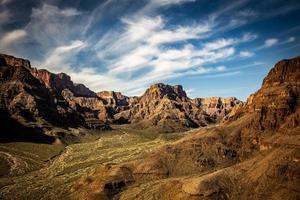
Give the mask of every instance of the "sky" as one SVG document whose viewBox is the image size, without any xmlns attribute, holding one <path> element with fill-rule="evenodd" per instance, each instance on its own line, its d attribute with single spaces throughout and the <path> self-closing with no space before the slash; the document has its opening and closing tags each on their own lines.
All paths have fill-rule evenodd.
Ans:
<svg viewBox="0 0 300 200">
<path fill-rule="evenodd" d="M 249 95 L 259 89 L 263 79 L 276 62 L 282 59 L 291 58 L 300 55 L 300 1 L 296 0 L 149 0 L 15 0 L 0 0 L 0 53 L 10 54 L 19 57 L 29 59 L 33 67 L 43 68 L 55 73 L 64 72 L 71 76 L 74 83 L 82 83 L 95 92 L 106 90 L 120 91 L 126 95 L 142 95 L 146 88 L 155 83 L 161 82 L 173 85 L 182 85 L 191 98 L 217 96 L 227 97 L 234 96 L 244 101 Z"/>
</svg>

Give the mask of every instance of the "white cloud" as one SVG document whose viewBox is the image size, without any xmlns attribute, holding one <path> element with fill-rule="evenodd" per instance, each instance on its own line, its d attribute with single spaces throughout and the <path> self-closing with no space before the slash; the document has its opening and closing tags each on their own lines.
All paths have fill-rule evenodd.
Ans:
<svg viewBox="0 0 300 200">
<path fill-rule="evenodd" d="M 278 44 L 279 42 L 280 41 L 276 38 L 269 38 L 265 40 L 264 44 L 256 48 L 258 50 L 259 50 L 272 47 L 273 46 Z"/>
<path fill-rule="evenodd" d="M 192 39 L 195 39 L 203 37 L 203 35 L 201 34 L 207 33 L 211 30 L 209 26 L 210 25 L 204 24 L 200 26 L 199 25 L 186 27 L 178 27 L 177 29 L 171 30 L 162 30 L 157 32 L 151 36 L 148 40 L 148 42 L 152 45 L 157 45 L 162 44 L 175 42 Z"/>
<path fill-rule="evenodd" d="M 278 39 L 276 38 L 270 38 L 266 40 L 264 44 L 264 45 L 266 48 L 271 47 L 278 43 Z"/>
<path fill-rule="evenodd" d="M 217 74 L 207 75 L 200 77 L 201 78 L 217 78 L 224 77 L 233 76 L 237 75 L 241 73 L 241 71 L 232 71 L 234 72 L 229 72 Z"/>
<path fill-rule="evenodd" d="M 56 6 L 51 5 L 47 4 L 43 4 L 41 8 L 33 8 L 32 11 L 32 16 L 35 17 L 40 17 L 43 19 L 50 17 L 56 16 L 57 17 L 71 17 L 76 16 L 81 14 L 82 13 L 73 8 L 70 8 L 60 9 Z"/>
<path fill-rule="evenodd" d="M 193 97 L 193 93 L 195 92 L 195 89 L 191 88 L 192 89 L 187 89 L 185 90 L 188 97 Z"/>
<path fill-rule="evenodd" d="M 226 67 L 224 66 L 220 66 L 216 67 L 216 70 L 219 71 L 225 71 L 226 69 Z"/>
<path fill-rule="evenodd" d="M 0 5 L 4 5 L 12 1 L 10 0 L 0 0 Z"/>
<path fill-rule="evenodd" d="M 217 38 L 211 41 L 210 36 L 215 33 L 216 21 L 194 21 L 189 24 L 170 26 L 169 22 L 162 16 L 156 13 L 162 6 L 170 6 L 193 1 L 194 0 L 151 0 L 147 5 L 136 13 L 122 16 L 117 27 L 96 36 L 89 36 L 82 34 L 95 24 L 99 15 L 94 13 L 91 18 L 85 16 L 77 17 L 86 14 L 73 8 L 61 9 L 55 6 L 46 4 L 32 10 L 30 22 L 24 29 L 27 33 L 30 42 L 38 43 L 40 52 L 45 55 L 44 59 L 38 58 L 35 63 L 42 68 L 46 68 L 55 73 L 62 72 L 68 73 L 72 78 L 74 82 L 83 83 L 94 91 L 107 90 L 121 90 L 130 96 L 140 94 L 148 85 L 174 78 L 185 76 L 196 76 L 203 75 L 215 77 L 230 76 L 240 72 L 231 72 L 224 66 L 218 66 L 218 62 L 223 62 L 235 56 L 236 52 L 236 46 L 242 43 L 251 41 L 257 38 L 255 34 L 248 33 L 236 38 Z M 85 51 L 91 54 L 84 66 L 79 66 L 76 60 L 79 53 Z M 113 0 L 109 0 L 107 4 L 102 4 L 96 11 L 105 9 Z"/>
<path fill-rule="evenodd" d="M 19 29 L 21 30 L 16 30 L 6 33 L 0 40 L 0 48 L 1 50 L 5 50 L 9 48 L 11 44 L 12 46 L 13 44 L 18 42 L 27 35 L 26 31 Z"/>
<path fill-rule="evenodd" d="M 234 44 L 239 41 L 236 40 L 236 39 L 229 38 L 231 39 L 227 39 L 221 38 L 223 39 L 219 39 L 213 42 L 208 43 L 204 45 L 204 48 L 208 50 L 214 50 L 226 47 Z"/>
<path fill-rule="evenodd" d="M 238 16 L 247 17 L 252 17 L 257 16 L 257 14 L 254 10 L 250 9 L 244 9 L 246 10 L 242 10 L 238 12 Z"/>
<path fill-rule="evenodd" d="M 258 36 L 255 34 L 249 33 L 245 33 L 247 34 L 244 34 L 242 38 L 242 42 L 249 42 L 254 40 L 257 39 Z"/>
<path fill-rule="evenodd" d="M 150 0 L 150 1 L 149 5 L 155 7 L 167 6 L 172 5 L 180 4 L 190 2 L 194 2 L 197 0 Z"/>
<path fill-rule="evenodd" d="M 11 15 L 11 13 L 7 10 L 5 10 L 1 12 L 0 15 L 0 25 L 5 23 L 10 19 Z"/>
<path fill-rule="evenodd" d="M 42 63 L 40 65 L 47 68 L 48 69 L 55 73 L 64 72 L 69 73 L 73 73 L 73 71 L 69 63 L 72 58 L 73 57 L 82 49 L 87 46 L 86 45 L 85 43 L 79 40 L 75 40 L 77 41 L 72 41 L 69 45 L 60 46 L 56 48 L 52 51 L 47 54 L 46 60 Z"/>
<path fill-rule="evenodd" d="M 30 41 L 39 44 L 41 49 L 40 50 L 41 52 L 46 53 L 61 45 L 77 39 L 81 29 L 82 29 L 82 25 L 80 19 L 77 19 L 77 16 L 81 14 L 81 12 L 73 8 L 69 8 L 61 9 L 56 6 L 51 5 L 47 4 L 42 4 L 42 6 L 37 8 L 33 8 L 30 18 L 30 22 L 26 25 L 25 29 L 28 34 Z"/>
<path fill-rule="evenodd" d="M 132 94 L 132 91 L 141 91 L 137 88 L 144 88 L 148 85 L 156 82 L 160 82 L 165 80 L 183 76 L 208 74 L 209 73 L 218 73 L 226 71 L 226 66 L 212 67 L 203 67 L 201 65 L 215 63 L 228 59 L 235 54 L 235 46 L 241 43 L 251 41 L 257 38 L 257 35 L 247 33 L 238 38 L 222 38 L 212 41 L 203 43 L 203 45 L 197 46 L 192 45 L 191 40 L 197 40 L 199 41 L 209 35 L 213 27 L 213 25 L 207 23 L 203 24 L 195 24 L 191 26 L 181 26 L 169 28 L 166 24 L 167 23 L 160 15 L 154 18 L 142 17 L 139 19 L 134 18 L 128 19 L 121 19 L 125 26 L 119 33 L 115 32 L 104 37 L 98 42 L 97 47 L 99 51 L 98 58 L 103 61 L 107 61 L 107 71 L 102 74 L 114 81 L 104 85 L 101 81 L 97 82 L 99 87 L 103 89 L 117 88 L 121 84 L 124 91 Z M 176 44 L 180 41 L 187 45 L 172 47 L 172 44 Z M 128 74 L 130 78 L 124 78 L 124 74 Z M 232 71 L 230 74 L 221 75 L 223 76 L 233 75 Z M 134 78 L 129 75 L 134 73 Z"/>
<path fill-rule="evenodd" d="M 255 54 L 253 52 L 247 51 L 241 51 L 240 54 L 240 56 L 246 58 L 251 57 Z"/>
<path fill-rule="evenodd" d="M 294 37 L 289 37 L 287 41 L 287 43 L 293 42 L 297 39 Z"/>
</svg>

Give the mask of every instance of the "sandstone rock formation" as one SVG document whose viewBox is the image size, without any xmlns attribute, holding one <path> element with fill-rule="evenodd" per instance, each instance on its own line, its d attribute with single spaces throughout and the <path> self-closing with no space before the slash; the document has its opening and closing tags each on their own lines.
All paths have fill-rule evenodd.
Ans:
<svg viewBox="0 0 300 200">
<path fill-rule="evenodd" d="M 92 97 L 96 97 L 96 94 L 90 90 L 82 84 L 74 84 L 71 79 L 71 77 L 64 73 L 54 74 L 44 69 L 40 69 L 32 68 L 31 71 L 32 75 L 41 80 L 46 86 L 48 88 L 59 94 L 63 91 L 61 90 L 67 89 L 71 91 L 75 96 Z"/>
<path fill-rule="evenodd" d="M 70 108 L 79 114 L 84 120 L 87 127 L 94 129 L 98 129 L 107 128 L 106 122 L 110 122 L 113 114 L 107 106 L 105 106 L 105 102 L 100 98 L 92 91 L 82 84 L 74 84 L 70 77 L 64 73 L 54 74 L 44 69 L 40 69 L 32 68 L 31 73 L 43 83 L 53 94 L 57 100 L 57 102 L 61 102 L 66 104 Z"/>
<path fill-rule="evenodd" d="M 144 128 L 155 127 L 157 131 L 163 132 L 170 131 L 170 132 L 175 131 L 185 130 L 192 127 L 206 126 L 212 123 L 218 122 L 231 111 L 233 107 L 243 103 L 235 98 L 229 98 L 225 99 L 221 98 L 216 98 L 192 99 L 188 98 L 181 85 L 171 86 L 160 83 L 151 86 L 141 97 L 135 99 L 129 109 L 116 114 L 115 118 L 123 121 L 127 121 L 131 123 L 136 127 L 140 127 Z"/>
<path fill-rule="evenodd" d="M 0 80 L 1 84 L 0 88 L 1 122 L 3 124 L 0 128 L 2 133 L 1 140 L 32 140 L 36 141 L 45 140 L 49 141 L 47 136 L 43 134 L 44 130 L 42 129 L 50 125 L 58 126 L 69 125 L 68 120 L 74 120 L 79 126 L 81 123 L 80 118 L 73 113 L 75 115 L 62 115 L 58 112 L 54 98 L 50 94 L 47 88 L 31 75 L 30 70 L 30 65 L 29 61 L 12 57 L 13 56 L 0 55 Z"/>
<path fill-rule="evenodd" d="M 6 55 L 1 55 L 2 72 L 1 77 L 3 82 L 1 95 L 3 100 L 2 107 L 8 111 L 7 113 L 15 118 L 22 118 L 26 115 L 25 123 L 30 123 L 38 119 L 50 123 L 46 126 L 73 127 L 81 126 L 96 129 L 108 128 L 107 123 L 131 123 L 132 127 L 141 128 L 145 128 L 160 132 L 169 132 L 180 131 L 201 126 L 206 126 L 212 123 L 218 122 L 232 110 L 237 105 L 243 104 L 235 98 L 221 99 L 223 98 L 192 99 L 188 98 L 181 85 L 174 86 L 166 85 L 161 83 L 153 85 L 140 97 L 127 97 L 118 92 L 110 91 L 104 91 L 96 93 L 90 90 L 82 84 L 75 84 L 68 75 L 63 73 L 55 74 L 43 69 L 30 68 L 30 61 Z M 42 127 L 47 125 L 38 125 Z M 16 82 L 20 84 L 13 84 Z"/>
<path fill-rule="evenodd" d="M 198 108 L 203 110 L 208 114 L 217 122 L 219 122 L 226 116 L 236 107 L 241 107 L 243 106 L 243 102 L 234 97 L 225 98 L 217 97 L 210 97 L 208 98 L 196 98 L 191 101 L 198 107 Z"/>
<path fill-rule="evenodd" d="M 262 88 L 249 97 L 246 105 L 239 107 L 222 125 L 195 130 L 180 140 L 164 147 L 143 158 L 118 165 L 106 166 L 101 166 L 88 177 L 79 181 L 81 187 L 74 185 L 79 190 L 73 195 L 77 198 L 84 197 L 90 199 L 101 198 L 136 199 L 147 199 L 151 198 L 158 199 L 299 199 L 299 186 L 300 182 L 299 163 L 300 157 L 299 152 L 300 130 L 299 122 L 300 110 L 300 57 L 288 60 L 284 60 L 275 65 L 263 82 Z M 152 95 L 160 96 L 160 92 Z M 181 102 L 186 98 L 183 94 Z M 176 93 L 173 98 L 179 98 Z"/>
<path fill-rule="evenodd" d="M 247 100 L 245 107 L 237 110 L 235 115 L 229 117 L 229 121 L 233 121 L 242 116 L 251 114 L 254 115 L 252 125 L 262 130 L 267 129 L 276 129 L 280 128 L 284 124 L 289 127 L 295 127 L 299 126 L 300 121 L 299 116 L 297 113 L 299 108 L 300 88 L 299 90 L 300 80 L 300 57 L 289 60 L 283 60 L 276 64 L 274 68 L 270 71 L 268 75 L 264 80 L 261 88 L 255 93 L 250 96 Z"/>
<path fill-rule="evenodd" d="M 129 109 L 133 104 L 137 103 L 138 97 L 128 97 L 119 92 L 109 91 L 102 91 L 97 93 L 97 96 L 104 100 L 105 104 L 114 110 L 114 113 L 118 113 L 125 110 Z"/>
<path fill-rule="evenodd" d="M 76 91 L 76 95 L 91 95 L 91 98 L 98 98 L 95 94 L 83 86 L 81 85 L 74 85 L 68 76 L 64 75 L 56 76 L 44 70 L 39 71 L 31 68 L 29 61 L 1 54 L 0 55 L 0 62 L 1 66 L 0 71 L 1 84 L 0 91 L 1 118 L 4 125 L 0 127 L 3 132 L 13 132 L 9 134 L 4 134 L 1 139 L 6 141 L 15 140 L 28 140 L 49 142 L 55 138 L 50 139 L 43 133 L 48 132 L 53 128 L 58 127 L 66 128 L 71 127 L 89 127 L 90 124 L 83 114 L 72 107 L 71 106 L 69 101 L 66 101 L 60 92 L 66 87 Z M 98 120 L 97 127 L 102 127 L 105 125 Z M 84 107 L 84 103 L 77 100 L 78 103 Z"/>
</svg>

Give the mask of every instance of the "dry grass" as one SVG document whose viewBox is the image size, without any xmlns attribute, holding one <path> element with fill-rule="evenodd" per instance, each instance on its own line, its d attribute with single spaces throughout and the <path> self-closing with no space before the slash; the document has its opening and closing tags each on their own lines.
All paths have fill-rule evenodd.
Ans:
<svg viewBox="0 0 300 200">
<path fill-rule="evenodd" d="M 184 134 L 178 133 L 174 133 L 169 135 L 159 134 L 151 135 L 151 132 L 134 130 L 124 127 L 114 127 L 118 129 L 109 132 L 105 132 L 93 137 L 93 141 L 69 145 L 65 147 L 61 154 L 57 156 L 50 161 L 45 163 L 50 158 L 59 153 L 62 149 L 62 145 L 46 145 L 27 143 L 13 143 L 0 145 L 0 150 L 9 154 L 18 161 L 18 173 L 13 173 L 9 176 L 0 178 L 1 187 L 2 185 L 0 199 L 56 199 L 60 197 L 66 197 L 75 181 L 82 177 L 87 175 L 99 165 L 112 165 L 138 158 L 145 155 L 162 146 L 181 137 Z M 3 164 L 3 168 L 7 170 L 7 166 Z M 22 174 L 18 176 L 15 175 Z"/>
</svg>

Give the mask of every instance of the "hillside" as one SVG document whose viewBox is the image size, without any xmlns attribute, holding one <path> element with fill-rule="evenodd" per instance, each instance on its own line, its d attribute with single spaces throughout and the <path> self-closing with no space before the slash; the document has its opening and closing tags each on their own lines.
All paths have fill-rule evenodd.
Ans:
<svg viewBox="0 0 300 200">
<path fill-rule="evenodd" d="M 82 179 L 75 187 L 77 191 L 73 196 L 103 199 L 109 198 L 120 199 L 245 199 L 298 199 L 300 179 L 299 168 L 299 149 L 300 129 L 299 125 L 300 119 L 299 105 L 300 73 L 300 57 L 289 60 L 284 60 L 276 64 L 264 80 L 261 89 L 249 97 L 245 106 L 240 108 L 225 122 L 219 126 L 196 130 L 178 141 L 163 147 L 144 158 L 118 165 L 101 166 L 87 177 Z"/>
<path fill-rule="evenodd" d="M 4 123 L 1 134 L 0 153 L 0 199 L 7 199 L 173 199 L 299 199 L 300 176 L 299 172 L 300 110 L 300 57 L 278 62 L 270 71 L 264 80 L 260 89 L 249 97 L 245 103 L 233 98 L 222 98 L 218 97 L 190 99 L 181 86 L 172 86 L 160 83 L 153 85 L 140 97 L 129 97 L 113 91 L 91 92 L 85 87 L 78 93 L 72 90 L 77 86 L 68 78 L 60 84 L 45 80 L 55 80 L 56 75 L 46 71 L 47 76 L 33 76 L 29 61 L 1 55 L 1 116 Z M 99 121 L 110 124 L 111 128 L 104 131 L 88 125 L 88 119 Z M 67 111 L 62 113 L 58 107 Z M 69 120 L 68 115 L 76 118 Z"/>
<path fill-rule="evenodd" d="M 189 99 L 181 86 L 173 86 L 161 84 L 152 85 L 141 97 L 128 97 L 118 92 L 110 91 L 104 91 L 96 93 L 90 90 L 82 84 L 73 83 L 70 76 L 63 73 L 55 74 L 43 69 L 32 68 L 30 62 L 26 60 L 7 55 L 0 54 L 1 64 L 1 88 L 0 105 L 2 110 L 1 114 L 1 118 L 5 125 L 0 127 L 4 132 L 14 132 L 8 137 L 5 133 L 2 141 L 21 141 L 25 138 L 30 141 L 36 141 L 34 133 L 40 142 L 51 142 L 46 138 L 50 137 L 52 141 L 58 138 L 59 135 L 70 135 L 68 128 L 83 128 L 99 130 L 105 130 L 110 129 L 110 125 L 115 124 L 130 124 L 134 127 L 141 128 L 146 128 L 159 132 L 173 132 L 186 130 L 192 128 L 208 125 L 219 121 L 229 113 L 235 105 L 242 104 L 242 102 L 234 98 L 229 98 L 224 101 L 215 102 L 213 98 L 207 98 L 204 104 L 198 103 L 202 101 Z M 78 134 L 71 134 L 73 136 L 77 138 Z M 31 133 L 27 134 L 27 128 Z M 14 126 L 15 130 L 9 128 Z"/>
</svg>

